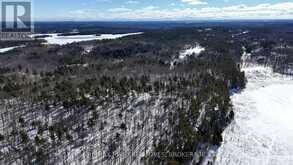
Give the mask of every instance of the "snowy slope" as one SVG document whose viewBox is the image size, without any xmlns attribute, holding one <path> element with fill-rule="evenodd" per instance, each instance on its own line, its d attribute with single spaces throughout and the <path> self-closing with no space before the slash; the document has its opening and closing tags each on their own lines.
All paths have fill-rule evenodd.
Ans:
<svg viewBox="0 0 293 165">
<path fill-rule="evenodd" d="M 235 121 L 227 128 L 223 134 L 224 142 L 218 151 L 215 165 L 281 165 L 292 164 L 293 160 L 293 88 L 293 78 L 285 77 L 281 75 L 273 73 L 270 68 L 258 67 L 250 67 L 244 69 L 248 80 L 247 88 L 242 93 L 232 96 L 232 101 L 234 106 L 235 116 Z"/>
</svg>

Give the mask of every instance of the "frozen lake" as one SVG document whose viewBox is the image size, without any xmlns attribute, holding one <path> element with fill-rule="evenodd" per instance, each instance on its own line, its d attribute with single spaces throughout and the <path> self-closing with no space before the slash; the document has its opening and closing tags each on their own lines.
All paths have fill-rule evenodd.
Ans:
<svg viewBox="0 0 293 165">
<path fill-rule="evenodd" d="M 30 36 L 33 37 L 42 36 L 46 35 L 48 37 L 41 38 L 45 40 L 46 40 L 46 44 L 52 44 L 63 45 L 72 43 L 77 42 L 88 41 L 95 40 L 114 39 L 116 39 L 128 36 L 142 34 L 142 32 L 137 32 L 139 33 L 134 33 L 116 34 L 102 34 L 98 36 L 96 35 L 79 35 L 63 36 L 59 36 L 60 33 L 41 34 L 34 34 Z M 22 45 L 20 46 L 15 46 L 3 48 L 0 48 L 0 54 L 3 53 L 10 51 L 17 48 L 24 47 L 26 46 Z"/>
<path fill-rule="evenodd" d="M 47 35 L 48 35 L 47 37 L 43 38 L 48 44 L 52 44 L 63 45 L 72 43 L 77 42 L 87 41 L 96 40 L 113 39 L 117 39 L 122 37 L 126 37 L 126 36 L 142 34 L 141 32 L 137 32 L 139 33 L 134 33 L 116 34 L 103 34 L 96 36 L 98 35 L 79 35 L 63 36 L 59 36 L 59 33 L 43 34 L 33 34 L 32 37 Z"/>
<path fill-rule="evenodd" d="M 232 96 L 232 100 L 234 107 L 235 115 L 235 119 L 228 128 L 224 131 L 223 136 L 224 140 L 222 146 L 219 148 L 215 164 L 218 165 L 292 165 L 293 159 L 293 79 L 279 74 L 273 73 L 270 68 L 258 67 L 250 67 L 243 69 L 248 79 L 247 88 L 242 93 Z"/>
<path fill-rule="evenodd" d="M 2 48 L 0 48 L 0 53 L 4 53 L 12 50 L 17 48 L 24 47 L 23 45 L 21 46 L 17 46 Z"/>
</svg>

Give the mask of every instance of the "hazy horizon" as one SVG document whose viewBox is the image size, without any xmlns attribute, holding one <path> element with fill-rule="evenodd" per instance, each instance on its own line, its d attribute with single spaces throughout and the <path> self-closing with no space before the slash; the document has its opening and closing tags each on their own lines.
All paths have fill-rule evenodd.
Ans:
<svg viewBox="0 0 293 165">
<path fill-rule="evenodd" d="M 40 1 L 32 1 L 33 5 L 33 18 L 37 21 L 119 21 L 169 21 L 192 20 L 231 20 L 235 19 L 240 20 L 261 20 L 272 19 L 276 20 L 293 19 L 293 2 L 286 0 L 255 0 L 257 1 L 249 0 L 242 0 L 238 1 L 230 0 L 218 0 L 214 1 L 210 0 L 174 0 L 172 1 L 164 0 L 155 1 L 143 0 L 86 0 L 88 1 L 81 0 L 44 0 Z"/>
</svg>

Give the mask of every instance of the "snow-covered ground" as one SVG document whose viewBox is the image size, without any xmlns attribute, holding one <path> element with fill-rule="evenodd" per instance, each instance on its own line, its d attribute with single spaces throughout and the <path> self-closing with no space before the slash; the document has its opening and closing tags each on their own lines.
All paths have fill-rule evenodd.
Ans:
<svg viewBox="0 0 293 165">
<path fill-rule="evenodd" d="M 137 35 L 142 33 L 140 31 L 139 33 L 135 33 L 117 34 L 102 34 L 98 36 L 96 35 L 81 35 L 63 36 L 58 36 L 59 33 L 45 34 L 35 34 L 31 36 L 34 37 L 46 35 L 50 35 L 48 37 L 42 38 L 47 41 L 48 44 L 52 44 L 63 45 L 72 43 L 77 42 L 87 41 L 96 40 L 113 39 L 115 39 L 123 37 L 133 35 Z"/>
<path fill-rule="evenodd" d="M 205 48 L 204 48 L 199 45 L 198 45 L 195 47 L 189 48 L 182 51 L 179 56 L 179 59 L 183 59 L 187 57 L 188 56 L 193 55 L 197 55 L 201 53 L 201 52 L 205 50 Z"/>
<path fill-rule="evenodd" d="M 23 46 L 12 46 L 14 47 L 0 48 L 0 53 L 4 53 L 12 50 L 20 47 L 25 47 Z"/>
<path fill-rule="evenodd" d="M 218 151 L 215 163 L 217 165 L 290 165 L 293 161 L 293 82 L 293 78 L 280 75 L 272 72 L 272 69 L 263 67 L 248 67 L 243 69 L 246 73 L 248 80 L 247 88 L 242 93 L 232 96 L 232 100 L 234 107 L 235 115 L 235 119 L 228 128 L 224 131 L 223 136 L 224 141 Z"/>
<path fill-rule="evenodd" d="M 174 57 L 170 63 L 170 69 L 174 69 L 176 63 L 180 63 L 184 61 L 189 56 L 198 56 L 201 52 L 205 51 L 205 48 L 201 46 L 198 44 L 197 43 L 195 47 L 189 47 L 185 49 L 181 50 L 178 57 L 176 55 L 175 59 Z"/>
</svg>

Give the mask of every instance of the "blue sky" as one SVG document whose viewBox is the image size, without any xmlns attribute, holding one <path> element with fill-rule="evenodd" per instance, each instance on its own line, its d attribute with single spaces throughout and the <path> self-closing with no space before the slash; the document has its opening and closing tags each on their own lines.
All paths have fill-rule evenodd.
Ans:
<svg viewBox="0 0 293 165">
<path fill-rule="evenodd" d="M 289 19 L 293 18 L 293 0 L 215 0 L 34 0 L 33 2 L 34 16 L 35 20 L 188 20 L 211 19 Z"/>
</svg>

